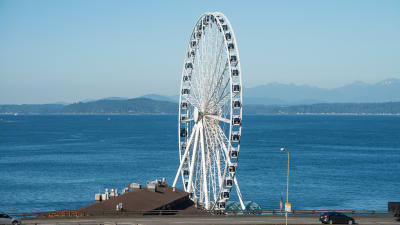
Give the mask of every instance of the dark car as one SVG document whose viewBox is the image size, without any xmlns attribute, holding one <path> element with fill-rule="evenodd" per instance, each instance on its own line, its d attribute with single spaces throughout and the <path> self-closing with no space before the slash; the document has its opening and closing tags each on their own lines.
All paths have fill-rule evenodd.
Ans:
<svg viewBox="0 0 400 225">
<path fill-rule="evenodd" d="M 342 213 L 336 212 L 329 212 L 321 214 L 321 215 L 319 219 L 322 223 L 329 224 L 355 224 L 355 220 L 353 218 Z"/>
</svg>

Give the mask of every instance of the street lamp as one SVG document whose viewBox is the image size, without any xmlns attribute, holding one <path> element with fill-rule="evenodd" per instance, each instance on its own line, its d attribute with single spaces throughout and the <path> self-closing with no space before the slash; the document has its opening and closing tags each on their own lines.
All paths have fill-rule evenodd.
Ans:
<svg viewBox="0 0 400 225">
<path fill-rule="evenodd" d="M 285 209 L 286 225 L 288 224 L 288 211 L 291 211 L 291 206 L 289 202 L 288 201 L 289 183 L 290 165 L 290 155 L 289 151 L 285 148 L 281 148 L 280 151 L 285 152 L 286 152 L 288 157 L 287 172 L 287 177 L 286 192 L 286 196 Z"/>
</svg>

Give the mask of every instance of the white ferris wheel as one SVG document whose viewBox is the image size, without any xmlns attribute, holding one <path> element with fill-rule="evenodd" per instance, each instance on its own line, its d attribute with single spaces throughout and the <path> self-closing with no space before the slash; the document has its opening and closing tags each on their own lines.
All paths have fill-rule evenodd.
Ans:
<svg viewBox="0 0 400 225">
<path fill-rule="evenodd" d="M 189 39 L 185 56 L 182 74 L 179 107 L 178 130 L 180 164 L 173 184 L 175 188 L 178 178 L 182 178 L 184 190 L 190 194 L 190 198 L 206 209 L 225 209 L 227 201 L 230 197 L 232 188 L 236 190 L 242 209 L 245 209 L 236 176 L 240 146 L 242 115 L 242 85 L 240 61 L 238 48 L 232 27 L 226 16 L 219 12 L 207 12 L 200 16 L 195 24 Z"/>
</svg>

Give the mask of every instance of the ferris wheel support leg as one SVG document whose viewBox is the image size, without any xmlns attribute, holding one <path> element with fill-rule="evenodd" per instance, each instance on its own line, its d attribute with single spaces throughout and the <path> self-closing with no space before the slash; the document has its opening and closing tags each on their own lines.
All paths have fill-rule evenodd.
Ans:
<svg viewBox="0 0 400 225">
<path fill-rule="evenodd" d="M 242 197 L 239 186 L 235 175 L 234 180 L 234 181 L 238 197 L 239 197 L 240 205 L 241 203 L 242 210 L 245 210 L 246 209 L 242 199 Z"/>
<path fill-rule="evenodd" d="M 176 183 L 179 177 L 179 175 L 181 172 L 181 170 L 183 166 L 185 160 L 183 160 L 187 157 L 190 147 L 193 137 L 196 132 L 198 128 L 197 129 L 197 125 L 195 125 L 193 130 L 194 130 L 191 135 L 189 139 L 188 143 L 186 147 L 185 152 L 182 158 L 181 159 L 180 165 L 175 178 L 172 186 L 174 188 L 176 187 Z"/>
<path fill-rule="evenodd" d="M 193 188 L 192 185 L 193 187 L 192 180 L 193 182 L 194 165 L 195 164 L 197 155 L 196 156 L 197 150 L 198 140 L 199 132 L 199 128 L 197 127 L 196 131 L 194 144 L 192 156 L 190 167 L 189 175 L 188 190 L 187 192 L 190 194 Z"/>
<path fill-rule="evenodd" d="M 200 138 L 202 161 L 203 179 L 203 193 L 205 205 L 205 209 L 208 210 L 210 209 L 209 203 L 207 181 L 207 174 L 205 158 L 204 141 L 204 136 L 203 125 L 201 122 L 200 127 Z"/>
</svg>

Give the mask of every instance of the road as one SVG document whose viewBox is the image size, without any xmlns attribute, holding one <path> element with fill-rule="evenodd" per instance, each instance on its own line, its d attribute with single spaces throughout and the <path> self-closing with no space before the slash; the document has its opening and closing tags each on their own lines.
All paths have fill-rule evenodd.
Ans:
<svg viewBox="0 0 400 225">
<path fill-rule="evenodd" d="M 196 224 L 214 225 L 218 224 L 243 225 L 274 224 L 285 224 L 285 218 L 281 216 L 141 216 L 143 217 L 121 218 L 96 218 L 92 217 L 88 218 L 64 219 L 45 219 L 23 220 L 23 224 L 52 225 L 54 224 L 59 225 L 117 225 L 135 225 L 139 224 L 146 225 L 168 225 L 191 224 L 198 225 Z M 357 217 L 354 217 L 356 221 L 359 225 L 378 225 L 400 225 L 400 222 L 396 222 L 393 217 L 385 216 L 361 216 Z M 298 225 L 303 224 L 321 224 L 318 220 L 318 216 L 290 216 L 288 220 L 288 224 L 294 224 Z"/>
</svg>

